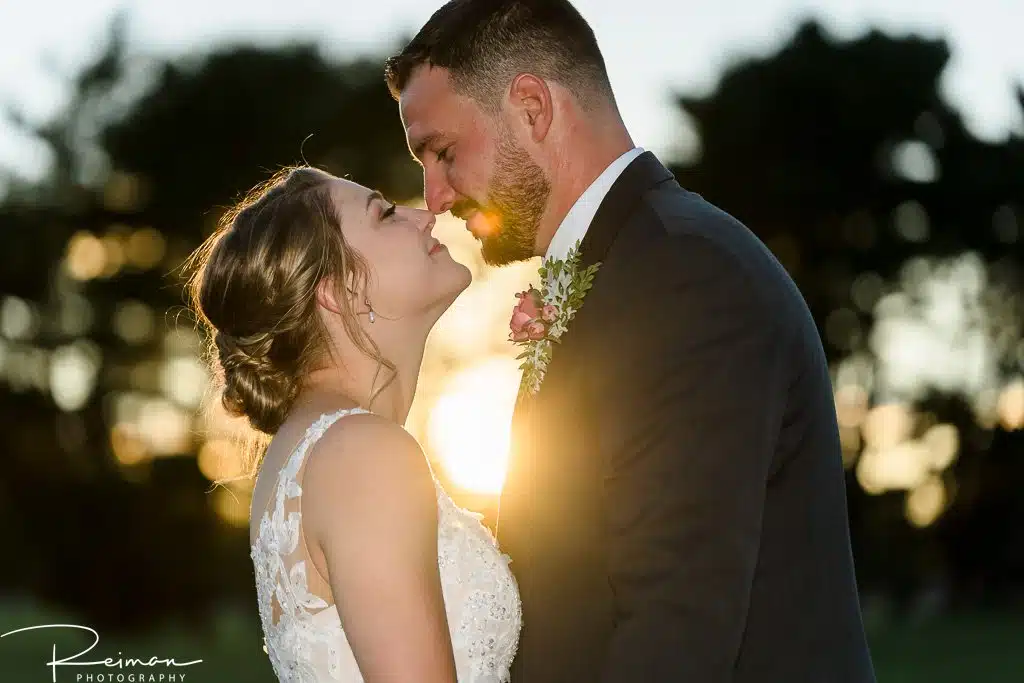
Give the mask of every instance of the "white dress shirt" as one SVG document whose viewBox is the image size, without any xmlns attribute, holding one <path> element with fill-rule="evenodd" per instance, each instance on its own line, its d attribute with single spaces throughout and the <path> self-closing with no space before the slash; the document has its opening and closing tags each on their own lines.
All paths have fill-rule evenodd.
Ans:
<svg viewBox="0 0 1024 683">
<path fill-rule="evenodd" d="M 575 243 L 582 240 L 586 234 L 601 203 L 615 182 L 630 163 L 645 151 L 641 148 L 635 147 L 622 155 L 610 164 L 602 173 L 584 192 L 573 205 L 562 221 L 552 238 L 545 255 L 545 260 L 549 258 L 564 259 Z"/>
</svg>

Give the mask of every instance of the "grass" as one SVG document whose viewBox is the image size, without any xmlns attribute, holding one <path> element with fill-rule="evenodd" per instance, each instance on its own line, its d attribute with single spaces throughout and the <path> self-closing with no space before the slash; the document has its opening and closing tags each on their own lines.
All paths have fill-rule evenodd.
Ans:
<svg viewBox="0 0 1024 683">
<path fill-rule="evenodd" d="M 88 675 L 92 675 L 91 683 L 109 681 L 124 683 L 180 681 L 186 683 L 274 683 L 276 679 L 262 647 L 262 635 L 255 613 L 244 613 L 240 610 L 224 609 L 198 632 L 177 624 L 169 624 L 144 634 L 131 635 L 99 633 L 100 640 L 93 650 L 77 658 L 82 662 L 101 661 L 107 658 L 172 659 L 180 663 L 203 660 L 196 664 L 177 668 L 164 666 L 136 666 L 123 669 L 101 666 L 65 666 L 57 668 L 55 681 L 69 683 L 90 683 Z M 0 639 L 0 681 L 7 683 L 50 683 L 53 679 L 49 663 L 55 646 L 58 660 L 79 653 L 96 639 L 88 632 L 65 629 L 41 629 L 9 635 Z M 44 624 L 85 624 L 80 620 L 24 603 L 0 603 L 0 634 L 23 627 Z M 124 678 L 100 678 L 101 674 L 124 674 Z"/>
<path fill-rule="evenodd" d="M 918 625 L 892 624 L 871 630 L 871 648 L 879 683 L 1011 683 L 1024 680 L 1024 614 L 986 614 L 973 613 L 940 617 Z"/>
<path fill-rule="evenodd" d="M 892 622 L 871 628 L 871 646 L 879 683 L 1008 683 L 1024 679 L 1024 615 L 969 614 L 939 618 L 917 625 Z M 119 680 L 99 678 L 99 674 L 123 674 L 122 683 L 177 680 L 187 683 L 274 683 L 275 679 L 262 645 L 262 636 L 254 612 L 225 608 L 197 634 L 180 625 L 168 625 L 145 634 L 129 635 L 100 634 L 100 642 L 92 651 L 78 658 L 82 661 L 101 661 L 106 658 L 172 658 L 181 663 L 201 658 L 202 663 L 174 669 L 161 666 L 120 669 L 97 666 L 58 666 L 55 680 L 72 683 L 88 683 L 90 673 L 94 683 Z M 40 683 L 52 681 L 49 663 L 54 645 L 59 659 L 81 651 L 94 639 L 89 633 L 67 629 L 41 629 L 0 637 L 0 679 L 6 683 Z M 0 602 L 0 633 L 33 625 L 83 622 L 26 602 Z M 170 672 L 179 675 L 175 680 L 166 677 Z"/>
</svg>

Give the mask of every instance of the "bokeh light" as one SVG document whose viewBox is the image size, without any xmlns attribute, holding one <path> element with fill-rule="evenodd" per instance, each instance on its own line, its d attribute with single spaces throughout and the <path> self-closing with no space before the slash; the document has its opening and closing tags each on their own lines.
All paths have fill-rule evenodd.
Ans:
<svg viewBox="0 0 1024 683">
<path fill-rule="evenodd" d="M 66 268 L 71 277 L 83 281 L 92 279 L 97 277 L 105 270 L 106 254 L 103 243 L 93 234 L 87 231 L 81 231 L 74 234 L 69 242 L 65 263 Z"/>
<path fill-rule="evenodd" d="M 947 501 L 946 489 L 941 479 L 935 476 L 930 476 L 919 485 L 914 488 L 907 496 L 905 506 L 907 519 L 916 527 L 925 527 L 933 523 L 943 511 Z"/>
<path fill-rule="evenodd" d="M 54 401 L 63 411 L 72 412 L 83 407 L 91 396 L 101 364 L 102 354 L 98 346 L 88 340 L 76 340 L 74 343 L 61 347 L 54 351 L 50 360 L 50 387 Z"/>
<path fill-rule="evenodd" d="M 1004 429 L 1011 430 L 1021 429 L 1024 425 L 1024 378 L 1018 377 L 1003 388 L 999 395 L 997 406 L 1000 422 Z"/>
</svg>

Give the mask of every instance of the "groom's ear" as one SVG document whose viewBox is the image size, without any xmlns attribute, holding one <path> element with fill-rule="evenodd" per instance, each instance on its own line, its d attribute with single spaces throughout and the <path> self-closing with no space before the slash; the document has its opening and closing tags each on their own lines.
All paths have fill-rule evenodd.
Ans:
<svg viewBox="0 0 1024 683">
<path fill-rule="evenodd" d="M 534 142 L 539 142 L 545 138 L 550 128 L 553 115 L 553 107 L 552 94 L 546 82 L 531 73 L 521 73 L 513 80 L 510 90 L 510 98 L 511 104 L 517 116 L 521 117 L 521 121 L 529 130 L 531 138 Z"/>
</svg>

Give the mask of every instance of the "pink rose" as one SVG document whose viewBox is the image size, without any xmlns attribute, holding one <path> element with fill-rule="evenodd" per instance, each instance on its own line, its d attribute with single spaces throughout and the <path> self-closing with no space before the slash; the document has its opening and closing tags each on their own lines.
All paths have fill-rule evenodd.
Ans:
<svg viewBox="0 0 1024 683">
<path fill-rule="evenodd" d="M 549 323 L 554 322 L 557 316 L 557 309 L 554 305 L 548 304 L 543 307 L 542 311 L 541 316 L 544 321 Z"/>
<path fill-rule="evenodd" d="M 512 341 L 517 342 L 525 341 L 529 339 L 529 334 L 525 330 L 521 330 L 517 332 L 512 332 L 511 337 Z"/>
<path fill-rule="evenodd" d="M 510 328 L 514 334 L 515 333 L 525 330 L 526 326 L 531 323 L 533 319 L 527 314 L 523 312 L 517 307 L 513 312 L 510 322 Z"/>
<path fill-rule="evenodd" d="M 526 329 L 530 340 L 542 340 L 546 333 L 546 328 L 543 322 L 537 320 L 528 324 Z"/>
<path fill-rule="evenodd" d="M 532 319 L 539 318 L 541 311 L 541 293 L 537 290 L 531 287 L 530 289 L 519 293 L 516 296 L 519 302 L 516 308 L 526 314 Z"/>
<path fill-rule="evenodd" d="M 516 294 L 519 302 L 514 309 L 510 322 L 511 337 L 513 341 L 538 340 L 544 337 L 547 328 L 542 319 L 542 314 L 547 308 L 546 306 L 542 310 L 540 292 L 533 288 Z"/>
</svg>

